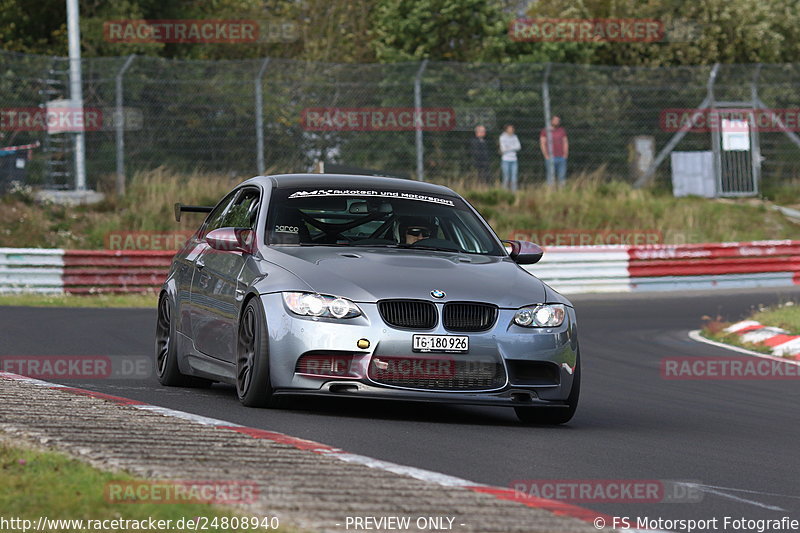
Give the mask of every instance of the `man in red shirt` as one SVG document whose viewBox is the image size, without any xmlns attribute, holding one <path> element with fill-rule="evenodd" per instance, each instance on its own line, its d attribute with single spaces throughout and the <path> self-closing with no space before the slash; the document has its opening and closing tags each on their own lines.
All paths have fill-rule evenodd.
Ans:
<svg viewBox="0 0 800 533">
<path fill-rule="evenodd" d="M 566 130 L 560 126 L 560 117 L 554 115 L 551 120 L 551 127 L 547 128 L 551 132 L 553 152 L 552 157 L 554 171 L 560 185 L 566 183 L 567 161 L 569 150 L 569 145 Z M 547 165 L 550 157 L 547 140 L 547 129 L 542 129 L 540 135 L 540 147 Z"/>
</svg>

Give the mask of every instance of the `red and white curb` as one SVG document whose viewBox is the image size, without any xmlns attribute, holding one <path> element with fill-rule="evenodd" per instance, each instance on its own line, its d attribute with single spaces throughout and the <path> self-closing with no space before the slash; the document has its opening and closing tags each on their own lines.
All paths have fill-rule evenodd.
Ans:
<svg viewBox="0 0 800 533">
<path fill-rule="evenodd" d="M 79 388 L 44 381 L 7 372 L 0 372 L 0 379 L 13 380 L 33 385 L 103 400 L 119 405 L 157 413 L 165 416 L 183 419 L 218 429 L 234 431 L 258 439 L 265 439 L 340 460 L 349 463 L 359 464 L 447 487 L 458 487 L 478 493 L 490 495 L 497 499 L 515 502 L 529 507 L 546 510 L 558 516 L 572 517 L 593 524 L 613 524 L 613 517 L 574 505 L 555 500 L 533 497 L 509 488 L 486 485 L 436 472 L 398 464 L 352 453 L 320 443 L 266 430 L 244 426 L 238 424 L 163 407 L 147 404 L 140 401 Z M 617 529 L 623 531 L 633 533 L 644 531 L 659 533 L 659 530 Z M 605 531 L 615 531 L 609 528 Z"/>
<path fill-rule="evenodd" d="M 693 340 L 699 342 L 736 352 L 764 359 L 785 362 L 783 363 L 800 366 L 800 359 L 789 357 L 791 356 L 779 356 L 758 352 L 741 347 L 712 340 L 703 336 L 701 330 L 697 329 L 689 332 L 688 336 Z"/>
<path fill-rule="evenodd" d="M 737 334 L 742 342 L 755 344 L 765 346 L 769 348 L 772 355 L 792 360 L 797 360 L 800 353 L 800 335 L 794 335 L 787 331 L 781 328 L 765 326 L 756 321 L 750 320 L 746 320 L 735 323 L 723 330 L 727 333 L 733 333 Z"/>
</svg>

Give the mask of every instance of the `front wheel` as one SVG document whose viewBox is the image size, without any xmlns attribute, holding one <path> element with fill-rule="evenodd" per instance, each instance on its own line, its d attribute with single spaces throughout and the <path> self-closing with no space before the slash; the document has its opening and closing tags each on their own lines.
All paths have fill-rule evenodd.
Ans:
<svg viewBox="0 0 800 533">
<path fill-rule="evenodd" d="M 576 366 L 574 372 L 572 388 L 567 400 L 567 408 L 531 407 L 515 407 L 515 412 L 519 420 L 525 424 L 534 425 L 557 425 L 569 422 L 573 417 L 576 411 L 580 394 L 580 383 L 581 379 L 580 360 L 579 353 L 576 360 Z"/>
<path fill-rule="evenodd" d="M 262 306 L 256 297 L 249 301 L 244 310 L 239 324 L 238 333 L 236 367 L 236 386 L 238 399 L 244 405 L 250 407 L 264 407 L 273 406 L 275 402 L 273 397 L 269 371 L 268 335 L 266 322 Z"/>
</svg>

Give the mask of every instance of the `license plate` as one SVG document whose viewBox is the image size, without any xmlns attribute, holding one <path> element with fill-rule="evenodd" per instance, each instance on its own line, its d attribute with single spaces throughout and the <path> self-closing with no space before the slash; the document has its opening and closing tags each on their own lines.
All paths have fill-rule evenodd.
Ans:
<svg viewBox="0 0 800 533">
<path fill-rule="evenodd" d="M 459 353 L 466 353 L 469 349 L 469 336 L 435 335 L 413 335 L 412 340 L 412 350 L 415 352 L 436 352 Z"/>
</svg>

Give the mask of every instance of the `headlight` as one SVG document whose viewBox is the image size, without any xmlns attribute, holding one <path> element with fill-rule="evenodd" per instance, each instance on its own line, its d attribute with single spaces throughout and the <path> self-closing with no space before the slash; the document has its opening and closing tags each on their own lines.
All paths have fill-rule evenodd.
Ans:
<svg viewBox="0 0 800 533">
<path fill-rule="evenodd" d="M 284 303 L 294 313 L 303 316 L 321 317 L 342 319 L 358 317 L 362 314 L 360 308 L 354 303 L 346 299 L 339 297 L 311 293 L 297 292 L 282 292 Z"/>
<path fill-rule="evenodd" d="M 541 304 L 535 306 L 522 308 L 517 311 L 514 317 L 514 323 L 520 326 L 527 327 L 556 327 L 561 325 L 565 319 L 566 313 L 564 304 Z"/>
</svg>

